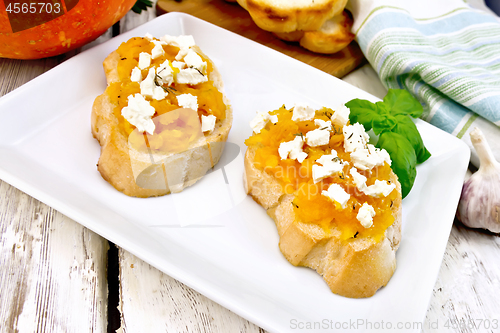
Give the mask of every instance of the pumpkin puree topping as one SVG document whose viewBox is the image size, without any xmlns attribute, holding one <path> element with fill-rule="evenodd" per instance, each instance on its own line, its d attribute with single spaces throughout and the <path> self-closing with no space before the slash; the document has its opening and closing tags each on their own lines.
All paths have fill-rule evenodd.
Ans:
<svg viewBox="0 0 500 333">
<path fill-rule="evenodd" d="M 350 172 L 353 167 L 350 154 L 344 150 L 343 124 L 333 120 L 328 144 L 312 147 L 304 141 L 303 150 L 308 155 L 301 163 L 295 159 L 287 158 L 282 160 L 278 150 L 281 143 L 293 141 L 298 135 L 305 138 L 307 133 L 320 127 L 315 123 L 315 119 L 329 121 L 334 112 L 331 108 L 325 108 L 315 111 L 314 119 L 303 121 L 292 121 L 292 115 L 293 109 L 287 109 L 284 106 L 268 113 L 278 117 L 278 121 L 274 123 L 269 121 L 259 133 L 255 133 L 245 141 L 246 145 L 255 149 L 255 155 L 254 164 L 258 169 L 263 170 L 277 179 L 281 184 L 285 193 L 295 195 L 293 206 L 297 219 L 303 222 L 318 224 L 328 233 L 333 224 L 341 231 L 341 240 L 347 240 L 358 237 L 372 238 L 379 242 L 388 227 L 393 224 L 394 220 L 391 210 L 394 201 L 400 194 L 394 190 L 388 195 L 377 197 L 367 195 L 358 189 Z M 315 183 L 313 177 L 313 166 L 320 157 L 327 154 L 336 154 L 344 163 L 342 170 Z M 377 180 L 389 182 L 391 171 L 389 164 L 385 163 L 370 170 L 359 172 L 367 178 L 366 185 L 370 186 Z M 342 206 L 337 202 L 322 194 L 334 183 L 339 184 L 350 196 L 346 204 Z M 364 203 L 371 205 L 375 212 L 372 226 L 368 228 L 364 227 L 357 218 L 358 211 Z"/>
<path fill-rule="evenodd" d="M 140 83 L 131 81 L 131 71 L 139 65 L 139 55 L 144 52 L 150 55 L 158 39 L 135 37 L 121 44 L 117 51 L 120 58 L 117 68 L 120 81 L 111 83 L 107 88 L 107 92 L 111 99 L 112 103 L 116 105 L 114 113 L 119 121 L 119 130 L 125 135 L 129 137 L 129 141 L 136 149 L 145 150 L 147 147 L 164 152 L 181 151 L 190 146 L 192 142 L 203 136 L 200 125 L 202 116 L 214 115 L 219 122 L 225 118 L 225 106 L 222 95 L 210 80 L 195 85 L 187 84 L 180 84 L 175 81 L 169 85 L 159 83 L 163 90 L 167 93 L 165 98 L 158 100 L 145 96 L 145 98 L 156 111 L 152 119 L 155 124 L 155 129 L 153 135 L 137 131 L 135 126 L 125 119 L 122 115 L 122 109 L 129 104 L 129 96 L 141 93 Z M 171 66 L 180 50 L 178 46 L 162 44 L 164 54 L 152 60 L 150 66 L 141 70 L 142 78 L 146 78 L 150 68 L 157 68 L 167 60 L 175 76 L 179 71 L 178 67 Z M 190 94 L 197 97 L 198 109 L 193 112 L 183 112 L 176 97 L 183 94 Z M 205 56 L 198 54 L 207 64 L 206 74 L 209 78 L 214 68 Z"/>
</svg>

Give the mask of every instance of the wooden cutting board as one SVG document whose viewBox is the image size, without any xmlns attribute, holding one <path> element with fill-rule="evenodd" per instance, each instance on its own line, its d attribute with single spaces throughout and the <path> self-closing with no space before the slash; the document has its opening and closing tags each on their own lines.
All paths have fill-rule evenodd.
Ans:
<svg viewBox="0 0 500 333">
<path fill-rule="evenodd" d="M 224 0 L 158 0 L 156 7 L 157 13 L 159 15 L 169 12 L 184 12 L 221 27 L 276 50 L 339 78 L 343 77 L 366 61 L 357 43 L 354 41 L 347 47 L 341 51 L 330 55 L 319 54 L 311 52 L 303 48 L 297 43 L 282 41 L 269 32 L 262 30 L 255 24 L 246 10 L 239 6 L 237 2 L 228 2 Z"/>
</svg>

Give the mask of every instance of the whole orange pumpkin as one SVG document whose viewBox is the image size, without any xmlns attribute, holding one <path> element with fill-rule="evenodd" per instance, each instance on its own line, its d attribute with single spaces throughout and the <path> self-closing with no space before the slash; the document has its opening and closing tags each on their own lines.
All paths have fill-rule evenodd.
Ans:
<svg viewBox="0 0 500 333">
<path fill-rule="evenodd" d="M 0 58 L 31 59 L 43 58 L 58 55 L 79 47 L 97 38 L 127 13 L 137 0 L 5 0 L 0 2 Z"/>
</svg>

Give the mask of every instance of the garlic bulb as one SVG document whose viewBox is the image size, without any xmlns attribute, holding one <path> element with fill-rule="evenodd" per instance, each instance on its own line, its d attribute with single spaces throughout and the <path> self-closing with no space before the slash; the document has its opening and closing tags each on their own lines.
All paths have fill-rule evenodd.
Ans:
<svg viewBox="0 0 500 333">
<path fill-rule="evenodd" d="M 495 233 L 500 233 L 500 164 L 496 161 L 490 148 L 483 134 L 479 128 L 475 128 L 470 134 L 471 141 L 476 151 L 480 161 L 480 166 L 478 171 L 473 174 L 464 183 L 457 212 L 457 218 L 465 225 L 472 228 L 483 228 Z"/>
</svg>

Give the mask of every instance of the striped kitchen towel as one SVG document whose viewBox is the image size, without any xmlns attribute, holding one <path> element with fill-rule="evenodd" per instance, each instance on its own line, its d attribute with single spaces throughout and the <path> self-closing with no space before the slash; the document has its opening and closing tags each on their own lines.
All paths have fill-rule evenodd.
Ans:
<svg viewBox="0 0 500 333">
<path fill-rule="evenodd" d="M 405 89 L 412 93 L 424 106 L 423 119 L 436 126 L 462 139 L 471 146 L 468 132 L 477 126 L 483 130 L 498 160 L 500 159 L 500 18 L 491 12 L 474 8 L 463 0 L 421 0 L 417 1 L 385 0 L 351 0 L 349 8 L 354 16 L 353 32 L 365 56 L 376 71 L 385 87 Z M 472 162 L 477 165 L 477 158 L 473 153 Z"/>
</svg>

